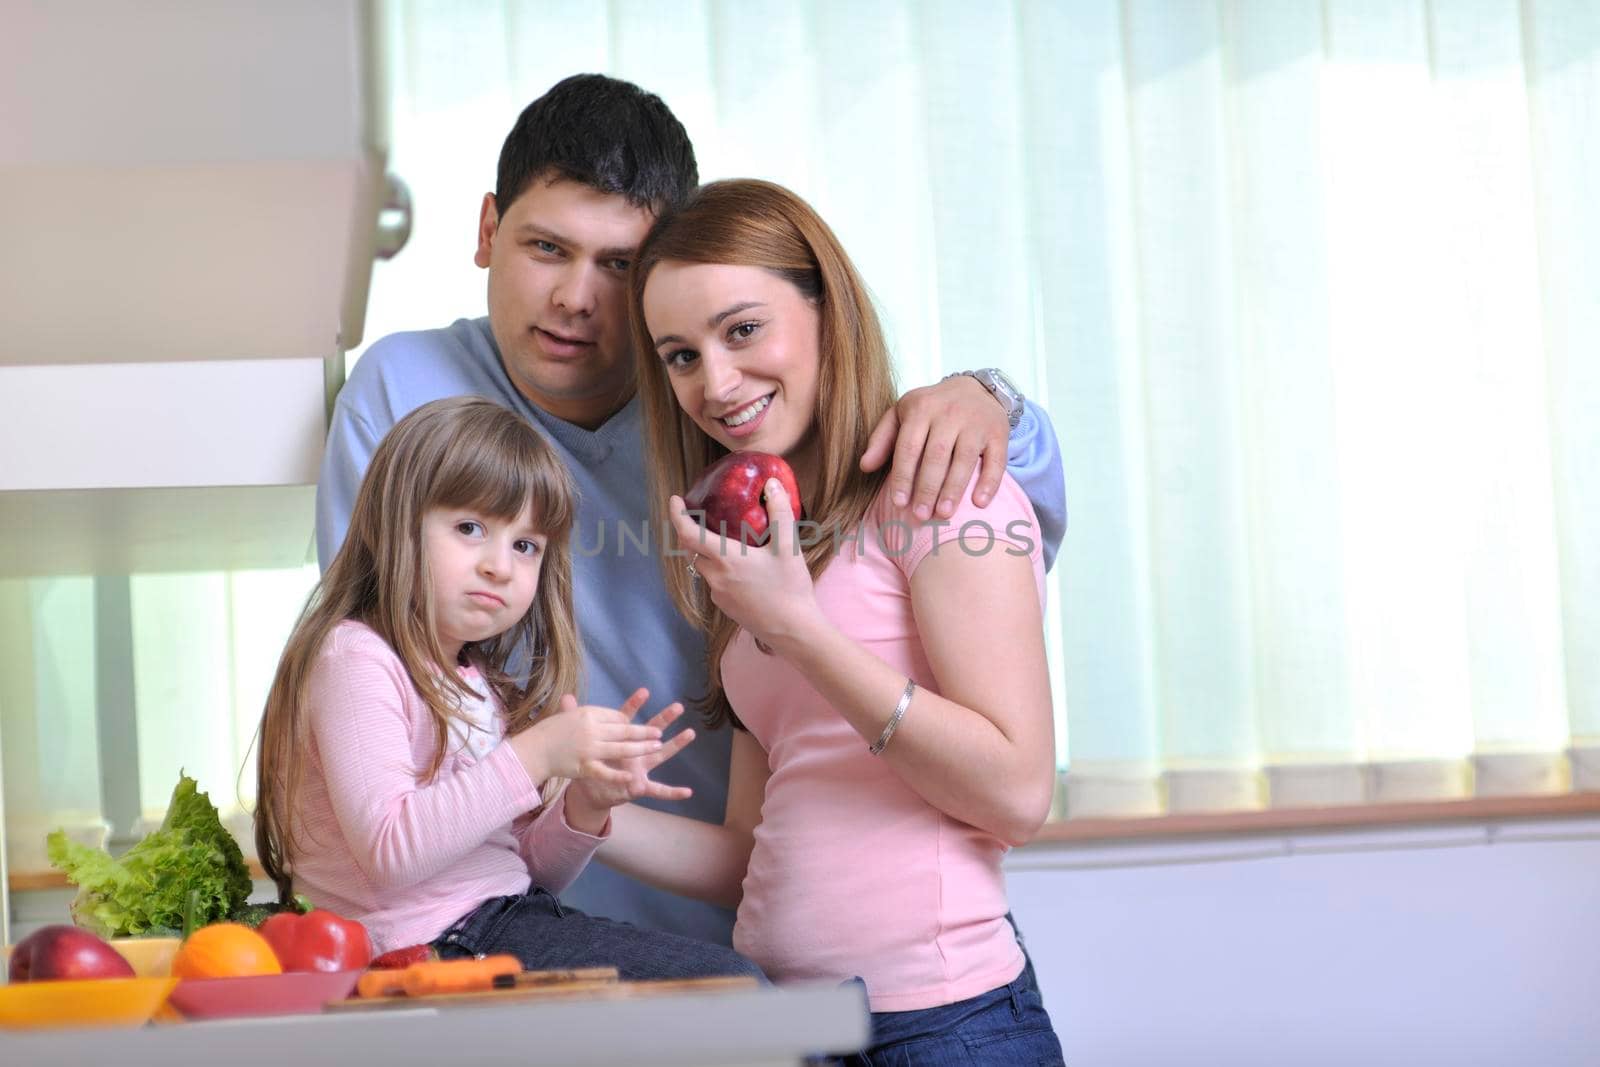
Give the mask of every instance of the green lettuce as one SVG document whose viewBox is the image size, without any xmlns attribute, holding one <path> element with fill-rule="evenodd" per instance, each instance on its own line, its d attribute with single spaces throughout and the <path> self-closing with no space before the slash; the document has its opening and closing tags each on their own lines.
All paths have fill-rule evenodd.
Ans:
<svg viewBox="0 0 1600 1067">
<path fill-rule="evenodd" d="M 193 779 L 181 773 L 162 824 L 117 860 L 104 851 L 70 841 L 60 829 L 46 837 L 49 861 L 80 889 L 71 907 L 75 923 L 104 937 L 130 936 L 185 928 L 187 916 L 192 927 L 227 919 L 244 907 L 253 886 L 239 846 L 222 825 L 218 811 Z"/>
</svg>

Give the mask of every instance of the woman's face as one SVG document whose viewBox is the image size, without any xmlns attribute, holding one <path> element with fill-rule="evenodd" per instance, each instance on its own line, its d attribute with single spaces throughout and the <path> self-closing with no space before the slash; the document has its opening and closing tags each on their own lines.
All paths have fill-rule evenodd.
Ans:
<svg viewBox="0 0 1600 1067">
<path fill-rule="evenodd" d="M 679 406 L 704 432 L 731 450 L 758 450 L 797 459 L 796 453 L 809 444 L 816 412 L 820 358 L 818 309 L 791 283 L 759 267 L 689 263 L 667 260 L 653 267 L 643 292 L 643 313 L 656 356 L 662 360 Z"/>
</svg>

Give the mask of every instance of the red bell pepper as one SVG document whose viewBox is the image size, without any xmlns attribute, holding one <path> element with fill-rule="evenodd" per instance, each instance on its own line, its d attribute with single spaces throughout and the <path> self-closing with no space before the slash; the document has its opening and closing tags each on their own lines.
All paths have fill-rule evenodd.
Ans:
<svg viewBox="0 0 1600 1067">
<path fill-rule="evenodd" d="M 364 969 L 371 960 L 371 943 L 364 926 L 358 921 L 345 919 L 330 911 L 318 908 L 303 914 L 288 912 L 275 913 L 260 925 L 259 932 L 273 948 L 285 972 L 330 972 Z"/>
</svg>

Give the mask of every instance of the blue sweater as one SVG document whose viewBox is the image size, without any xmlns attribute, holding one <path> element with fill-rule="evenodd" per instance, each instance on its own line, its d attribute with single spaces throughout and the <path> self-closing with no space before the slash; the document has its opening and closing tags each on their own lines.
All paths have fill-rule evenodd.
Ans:
<svg viewBox="0 0 1600 1067">
<path fill-rule="evenodd" d="M 582 702 L 616 708 L 639 685 L 652 692 L 641 719 L 676 699 L 689 703 L 707 691 L 704 640 L 677 612 L 662 583 L 656 532 L 651 528 L 641 409 L 636 397 L 598 429 L 590 431 L 548 415 L 519 393 L 504 372 L 487 318 L 458 320 L 448 328 L 390 335 L 376 342 L 360 359 L 336 402 L 317 491 L 316 531 L 319 560 L 325 568 L 343 540 L 361 478 L 380 439 L 404 415 L 433 399 L 474 394 L 495 400 L 536 425 L 572 471 L 581 496 L 573 553 L 575 608 L 584 650 Z M 733 915 L 730 911 L 649 888 L 598 864 L 591 864 L 561 899 L 587 912 L 723 943 L 730 942 Z M 1065 488 L 1059 449 L 1046 415 L 1031 404 L 1010 441 L 1009 471 L 1032 499 L 1040 521 L 1047 564 L 1052 560 L 1065 528 Z M 693 788 L 693 799 L 663 807 L 714 823 L 723 820 L 732 734 L 727 729 L 707 732 L 654 774 L 661 781 Z"/>
</svg>

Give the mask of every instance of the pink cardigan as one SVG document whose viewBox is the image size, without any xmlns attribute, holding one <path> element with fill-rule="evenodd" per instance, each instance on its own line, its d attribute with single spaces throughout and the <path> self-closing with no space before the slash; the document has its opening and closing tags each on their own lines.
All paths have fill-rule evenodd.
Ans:
<svg viewBox="0 0 1600 1067">
<path fill-rule="evenodd" d="M 533 883 L 558 894 L 577 877 L 603 839 L 568 827 L 560 801 L 535 815 L 539 790 L 508 745 L 500 744 L 504 722 L 495 703 L 487 745 L 478 737 L 481 760 L 454 734 L 436 778 L 422 782 L 438 741 L 429 713 L 395 652 L 369 627 L 347 620 L 331 633 L 313 670 L 309 687 L 307 761 L 296 805 L 295 887 L 315 904 L 364 922 L 377 953 L 438 938 L 457 920 L 490 898 L 525 893 Z M 468 683 L 478 683 L 476 671 L 467 671 Z"/>
</svg>

